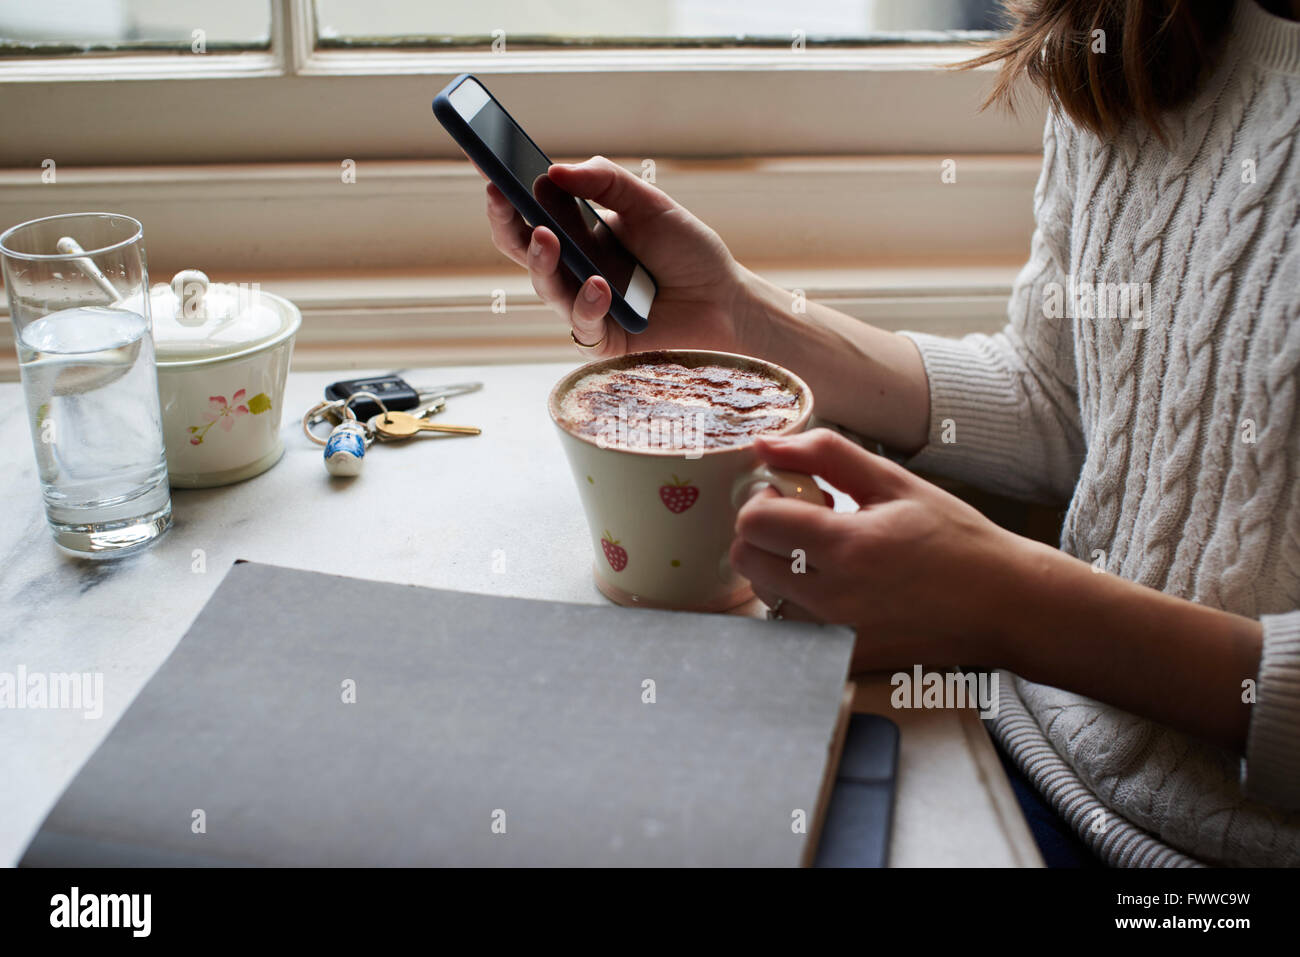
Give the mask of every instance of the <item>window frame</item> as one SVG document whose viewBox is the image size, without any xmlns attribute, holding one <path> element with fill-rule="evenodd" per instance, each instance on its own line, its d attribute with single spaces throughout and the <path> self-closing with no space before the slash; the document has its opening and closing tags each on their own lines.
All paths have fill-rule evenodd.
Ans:
<svg viewBox="0 0 1300 957">
<path fill-rule="evenodd" d="M 21 134 L 0 139 L 0 218 L 10 223 L 73 208 L 121 208 L 145 221 L 156 280 L 179 268 L 200 267 L 220 281 L 258 281 L 301 302 L 305 319 L 294 367 L 333 368 L 469 361 L 517 361 L 569 355 L 570 343 L 521 275 L 492 250 L 482 217 L 482 183 L 431 115 L 432 95 L 460 71 L 478 74 L 556 160 L 608 154 L 635 171 L 654 159 L 661 186 L 715 227 L 745 263 L 867 322 L 955 335 L 1000 326 L 1010 282 L 1027 251 L 1044 116 L 1042 100 L 1026 95 L 1017 114 L 980 110 L 992 70 L 949 70 L 967 52 L 954 46 L 911 43 L 782 51 L 771 48 L 476 50 L 316 49 L 311 0 L 273 0 L 270 50 L 202 55 L 122 55 L 0 60 L 0 124 Z M 15 377 L 7 343 L 8 324 L 0 321 L 0 381 Z M 488 308 L 498 287 L 516 302 L 506 322 Z M 340 183 L 340 162 L 355 160 L 356 182 Z M 43 178 L 46 157 L 57 162 L 56 183 Z M 956 182 L 942 179 L 945 158 L 956 162 Z"/>
<path fill-rule="evenodd" d="M 9 129 L 31 129 L 32 135 L 0 139 L 0 167 L 32 166 L 48 158 L 77 165 L 385 158 L 457 158 L 456 147 L 434 122 L 428 106 L 437 90 L 462 71 L 479 74 L 551 154 L 691 157 L 945 153 L 1024 153 L 1040 149 L 1042 111 L 1034 106 L 1018 115 L 979 108 L 989 88 L 991 68 L 959 71 L 950 68 L 972 51 L 957 45 L 910 43 L 786 50 L 769 47 L 510 50 L 501 53 L 472 49 L 317 48 L 314 4 L 309 0 L 271 0 L 271 50 L 204 54 L 125 54 L 0 59 L 0 121 Z M 248 101 L 258 103 L 257 116 L 239 112 Z M 880 117 L 886 122 L 854 122 L 855 117 Z"/>
</svg>

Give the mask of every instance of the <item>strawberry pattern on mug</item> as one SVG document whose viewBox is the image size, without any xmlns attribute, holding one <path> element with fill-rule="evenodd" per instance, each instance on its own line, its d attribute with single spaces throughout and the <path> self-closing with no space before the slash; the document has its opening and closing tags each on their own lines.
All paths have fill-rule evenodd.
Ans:
<svg viewBox="0 0 1300 957">
<path fill-rule="evenodd" d="M 687 510 L 697 501 L 699 494 L 699 489 L 691 484 L 689 479 L 681 481 L 675 473 L 672 477 L 672 483 L 661 486 L 658 491 L 663 504 L 671 511 L 679 514 Z"/>
<path fill-rule="evenodd" d="M 626 567 L 628 560 L 628 553 L 612 535 L 609 531 L 605 529 L 605 535 L 601 540 L 601 545 L 605 556 L 613 571 L 620 572 Z"/>
</svg>

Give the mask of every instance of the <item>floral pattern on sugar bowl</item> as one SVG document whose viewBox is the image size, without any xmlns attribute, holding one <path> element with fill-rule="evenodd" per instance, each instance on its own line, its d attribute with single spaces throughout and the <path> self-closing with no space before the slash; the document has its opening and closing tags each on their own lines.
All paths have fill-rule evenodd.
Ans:
<svg viewBox="0 0 1300 957">
<path fill-rule="evenodd" d="M 191 445 L 200 445 L 213 425 L 218 425 L 221 430 L 227 433 L 231 431 L 238 417 L 251 414 L 255 415 L 263 413 L 271 409 L 273 403 L 265 393 L 259 393 L 243 404 L 246 389 L 241 389 L 234 393 L 229 403 L 223 395 L 209 397 L 209 408 L 203 417 L 205 421 L 202 425 L 189 425 L 190 441 Z"/>
</svg>

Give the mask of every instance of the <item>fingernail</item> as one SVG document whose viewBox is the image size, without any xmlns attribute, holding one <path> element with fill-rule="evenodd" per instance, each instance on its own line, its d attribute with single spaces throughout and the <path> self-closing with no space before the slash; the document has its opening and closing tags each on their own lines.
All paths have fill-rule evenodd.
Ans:
<svg viewBox="0 0 1300 957">
<path fill-rule="evenodd" d="M 584 296 L 585 300 L 592 303 L 596 302 L 599 298 L 600 294 L 599 290 L 593 283 L 589 282 L 585 285 Z"/>
<path fill-rule="evenodd" d="M 529 253 L 530 256 L 535 258 L 540 256 L 541 251 L 540 244 L 535 239 L 530 242 Z"/>
</svg>

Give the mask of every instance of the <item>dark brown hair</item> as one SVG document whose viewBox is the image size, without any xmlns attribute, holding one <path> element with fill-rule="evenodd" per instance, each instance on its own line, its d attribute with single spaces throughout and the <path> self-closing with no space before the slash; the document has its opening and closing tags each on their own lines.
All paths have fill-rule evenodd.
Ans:
<svg viewBox="0 0 1300 957">
<path fill-rule="evenodd" d="M 1161 115 L 1192 97 L 1212 63 L 1225 34 L 1233 3 L 1222 0 L 1002 0 L 1010 23 L 1010 34 L 993 42 L 989 51 L 959 66 L 966 69 L 1001 62 L 1000 74 L 985 106 L 998 102 L 1013 108 L 1016 83 L 1024 76 L 1047 95 L 1050 101 L 1077 125 L 1102 137 L 1112 137 L 1129 119 L 1138 118 L 1163 138 Z"/>
</svg>

